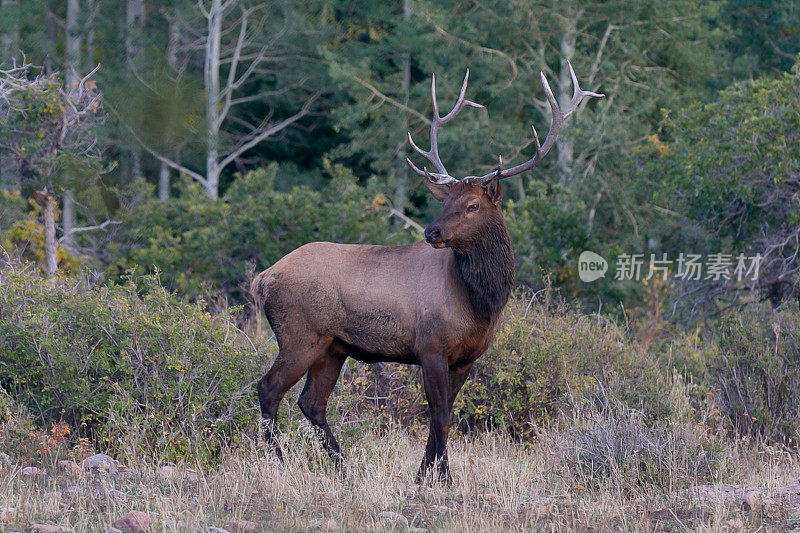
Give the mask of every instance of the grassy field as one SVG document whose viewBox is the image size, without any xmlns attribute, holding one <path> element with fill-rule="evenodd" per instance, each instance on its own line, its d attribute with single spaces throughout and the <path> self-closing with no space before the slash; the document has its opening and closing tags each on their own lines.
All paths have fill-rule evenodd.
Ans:
<svg viewBox="0 0 800 533">
<path fill-rule="evenodd" d="M 426 406 L 417 369 L 395 365 L 346 365 L 329 407 L 330 420 L 348 455 L 346 475 L 335 473 L 295 403 L 301 384 L 291 390 L 281 409 L 285 463 L 279 463 L 258 441 L 258 410 L 253 385 L 275 357 L 275 341 L 263 324 L 229 313 L 209 314 L 201 303 L 188 303 L 165 290 L 154 277 L 134 278 L 121 285 L 95 287 L 90 283 L 48 282 L 24 267 L 0 269 L 0 354 L 0 531 L 53 532 L 126 531 L 406 531 L 781 531 L 800 526 L 800 462 L 797 455 L 800 325 L 800 310 L 756 308 L 722 321 L 708 334 L 665 330 L 644 336 L 636 321 L 622 326 L 601 315 L 587 315 L 551 300 L 517 296 L 508 306 L 496 341 L 479 363 L 457 399 L 450 450 L 452 485 L 414 484 L 427 430 Z M 106 468 L 90 467 L 98 451 L 108 452 Z M 642 324 L 659 324 L 644 316 Z"/>
<path fill-rule="evenodd" d="M 661 488 L 631 482 L 621 464 L 610 464 L 610 471 L 598 476 L 572 461 L 567 434 L 544 434 L 532 445 L 517 444 L 494 432 L 474 438 L 455 438 L 451 444 L 452 486 L 413 484 L 423 444 L 399 429 L 362 437 L 350 447 L 347 474 L 343 479 L 333 472 L 304 424 L 299 433 L 285 436 L 286 463 L 280 463 L 252 441 L 225 453 L 219 467 L 203 470 L 182 465 L 167 468 L 144 460 L 105 469 L 81 469 L 74 461 L 90 451 L 73 449 L 71 457 L 55 455 L 35 473 L 22 469 L 27 465 L 6 463 L 0 470 L 0 528 L 4 531 L 35 531 L 34 524 L 61 526 L 61 531 L 101 531 L 131 510 L 143 511 L 151 521 L 148 531 L 218 531 L 207 527 L 220 527 L 230 531 L 424 531 L 501 531 L 520 530 L 563 531 L 674 531 L 785 530 L 799 521 L 800 466 L 792 455 L 768 447 L 754 448 L 730 445 L 720 451 L 735 485 L 696 484 L 678 477 L 681 469 L 667 470 Z M 760 490 L 747 496 L 753 507 L 747 510 L 742 507 L 746 491 Z M 679 456 L 688 451 L 663 449 L 663 454 Z"/>
</svg>

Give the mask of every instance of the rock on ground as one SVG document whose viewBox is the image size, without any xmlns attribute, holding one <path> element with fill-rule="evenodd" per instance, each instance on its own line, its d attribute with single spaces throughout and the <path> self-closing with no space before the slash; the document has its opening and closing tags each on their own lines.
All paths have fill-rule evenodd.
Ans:
<svg viewBox="0 0 800 533">
<path fill-rule="evenodd" d="M 149 517 L 146 513 L 139 511 L 131 511 L 113 523 L 112 526 L 124 533 L 142 533 L 146 531 L 150 525 L 151 521 Z"/>
<path fill-rule="evenodd" d="M 36 476 L 44 474 L 44 471 L 37 467 L 30 466 L 22 468 L 21 473 L 22 475 L 30 477 Z"/>
<path fill-rule="evenodd" d="M 224 528 L 226 530 L 230 533 L 250 533 L 254 532 L 258 530 L 258 526 L 255 522 L 243 520 L 234 520 L 227 523 Z"/>
<path fill-rule="evenodd" d="M 56 525 L 44 524 L 37 524 L 39 523 L 31 525 L 31 531 L 34 533 L 62 533 L 67 531 L 67 529 L 61 526 Z"/>
<path fill-rule="evenodd" d="M 310 527 L 310 529 L 320 531 L 334 531 L 339 529 L 339 525 L 334 519 L 330 518 L 325 518 L 315 521 Z"/>
<path fill-rule="evenodd" d="M 395 512 L 389 511 L 384 511 L 378 514 L 378 519 L 384 522 L 393 523 L 407 528 L 409 526 L 409 522 L 407 518 L 403 515 Z"/>
<path fill-rule="evenodd" d="M 83 461 L 81 465 L 84 470 L 89 470 L 95 473 L 103 473 L 116 474 L 119 466 L 118 462 L 109 456 L 101 453 L 93 455 Z"/>
</svg>

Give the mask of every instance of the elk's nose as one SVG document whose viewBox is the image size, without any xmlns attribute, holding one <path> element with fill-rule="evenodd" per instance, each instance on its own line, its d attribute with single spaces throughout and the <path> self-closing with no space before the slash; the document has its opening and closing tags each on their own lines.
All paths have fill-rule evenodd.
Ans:
<svg viewBox="0 0 800 533">
<path fill-rule="evenodd" d="M 440 231 L 438 227 L 428 227 L 425 231 L 425 235 L 426 241 L 430 244 L 441 240 L 441 235 Z"/>
</svg>

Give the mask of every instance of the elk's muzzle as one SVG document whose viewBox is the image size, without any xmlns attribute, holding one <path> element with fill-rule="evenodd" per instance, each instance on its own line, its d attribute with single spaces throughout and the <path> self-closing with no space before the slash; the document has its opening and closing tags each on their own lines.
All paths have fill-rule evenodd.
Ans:
<svg viewBox="0 0 800 533">
<path fill-rule="evenodd" d="M 425 236 L 426 242 L 430 244 L 435 248 L 442 248 L 446 246 L 447 242 L 442 237 L 441 231 L 438 226 L 430 225 L 425 230 Z"/>
</svg>

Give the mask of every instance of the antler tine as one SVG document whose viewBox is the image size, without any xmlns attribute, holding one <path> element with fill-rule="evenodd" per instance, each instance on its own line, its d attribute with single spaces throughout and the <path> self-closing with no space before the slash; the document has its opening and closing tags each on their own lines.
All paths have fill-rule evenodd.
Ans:
<svg viewBox="0 0 800 533">
<path fill-rule="evenodd" d="M 516 175 L 532 168 L 540 162 L 553 146 L 563 124 L 566 120 L 580 105 L 585 97 L 604 97 L 604 94 L 581 90 L 577 77 L 570 62 L 568 62 L 569 69 L 573 85 L 573 95 L 566 109 L 562 111 L 559 106 L 546 77 L 543 72 L 540 73 L 541 83 L 552 112 L 551 124 L 543 145 L 540 145 L 539 137 L 534 126 L 532 128 L 536 152 L 532 158 L 521 164 L 507 169 L 495 170 L 479 178 L 480 182 L 495 178 L 504 178 Z"/>
<path fill-rule="evenodd" d="M 408 164 L 412 169 L 416 173 L 421 176 L 428 178 L 432 182 L 441 184 L 454 182 L 459 181 L 450 176 L 437 173 L 430 173 L 425 166 L 420 170 L 407 156 L 406 160 Z"/>
<path fill-rule="evenodd" d="M 437 183 L 450 183 L 459 181 L 448 173 L 438 153 L 438 134 L 440 127 L 454 118 L 465 106 L 479 108 L 485 107 L 465 98 L 469 75 L 469 70 L 467 69 L 458 98 L 453 108 L 444 117 L 440 116 L 436 92 L 435 72 L 432 76 L 431 85 L 431 96 L 433 111 L 430 130 L 430 140 L 431 146 L 430 150 L 426 151 L 417 146 L 409 131 L 408 138 L 413 149 L 431 162 L 438 173 L 428 173 L 427 169 L 421 170 L 407 158 L 409 164 L 414 172 Z"/>
</svg>

